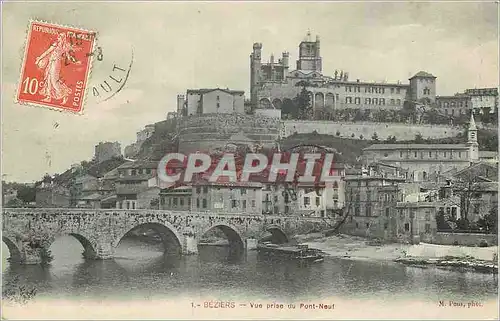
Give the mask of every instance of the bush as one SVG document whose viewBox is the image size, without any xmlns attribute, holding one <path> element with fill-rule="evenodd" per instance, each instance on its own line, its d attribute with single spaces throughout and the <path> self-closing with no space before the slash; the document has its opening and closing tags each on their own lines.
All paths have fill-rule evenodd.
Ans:
<svg viewBox="0 0 500 321">
<path fill-rule="evenodd" d="M 484 240 L 481 240 L 479 244 L 479 247 L 488 247 L 488 243 Z"/>
</svg>

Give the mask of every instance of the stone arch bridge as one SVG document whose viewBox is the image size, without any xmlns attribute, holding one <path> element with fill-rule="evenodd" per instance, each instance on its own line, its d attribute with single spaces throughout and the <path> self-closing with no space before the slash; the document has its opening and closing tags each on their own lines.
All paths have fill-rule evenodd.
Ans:
<svg viewBox="0 0 500 321">
<path fill-rule="evenodd" d="M 255 248 L 257 241 L 270 232 L 275 243 L 285 243 L 296 235 L 324 229 L 330 226 L 329 222 L 321 218 L 307 218 L 295 216 L 277 216 L 196 212 L 155 210 L 83 209 L 40 209 L 12 209 L 4 208 L 2 220 L 2 238 L 11 253 L 11 261 L 23 264 L 37 264 L 42 262 L 43 249 L 47 249 L 58 236 L 70 235 L 76 238 L 84 248 L 84 256 L 89 259 L 112 259 L 116 248 L 125 234 L 138 227 L 147 227 L 154 230 L 161 236 L 166 253 L 196 254 L 198 243 L 206 232 L 216 227 L 221 229 L 228 239 L 232 248 L 247 249 Z"/>
</svg>

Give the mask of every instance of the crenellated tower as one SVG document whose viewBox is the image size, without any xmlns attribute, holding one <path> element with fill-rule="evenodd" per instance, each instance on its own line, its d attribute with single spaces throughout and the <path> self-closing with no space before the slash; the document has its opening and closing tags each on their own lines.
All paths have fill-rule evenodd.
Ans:
<svg viewBox="0 0 500 321">
<path fill-rule="evenodd" d="M 260 81 L 261 61 L 262 43 L 253 43 L 253 51 L 250 57 L 250 96 L 252 108 L 254 108 L 257 106 L 258 92 L 258 85 Z"/>
</svg>

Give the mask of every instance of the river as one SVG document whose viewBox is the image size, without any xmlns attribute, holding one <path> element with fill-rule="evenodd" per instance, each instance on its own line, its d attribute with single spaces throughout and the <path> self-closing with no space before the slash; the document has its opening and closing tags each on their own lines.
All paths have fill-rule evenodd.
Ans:
<svg viewBox="0 0 500 321">
<path fill-rule="evenodd" d="M 353 261 L 327 257 L 324 262 L 302 267 L 292 262 L 261 260 L 253 250 L 240 257 L 229 257 L 225 247 L 200 247 L 199 256 L 165 257 L 159 247 L 124 238 L 117 249 L 115 260 L 101 261 L 85 261 L 81 255 L 83 247 L 70 236 L 58 238 L 50 247 L 54 259 L 50 267 L 9 265 L 5 260 L 8 250 L 3 243 L 3 279 L 4 283 L 19 277 L 19 282 L 37 288 L 37 298 L 114 299 L 161 299 L 181 296 L 203 297 L 208 295 L 228 300 L 250 299 L 295 301 L 335 296 L 346 298 L 366 298 L 375 297 L 386 300 L 408 298 L 435 302 L 445 297 L 450 300 L 473 300 L 482 301 L 495 299 L 498 293 L 496 276 L 490 274 L 450 271 L 433 268 L 410 267 L 390 262 Z"/>
</svg>

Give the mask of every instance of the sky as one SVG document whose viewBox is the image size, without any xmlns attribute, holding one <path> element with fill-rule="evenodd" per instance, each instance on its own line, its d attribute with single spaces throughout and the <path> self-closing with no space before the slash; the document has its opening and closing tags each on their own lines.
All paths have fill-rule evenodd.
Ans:
<svg viewBox="0 0 500 321">
<path fill-rule="evenodd" d="M 123 147 L 134 142 L 138 131 L 148 124 L 164 120 L 168 111 L 176 111 L 176 95 L 185 93 L 186 89 L 218 87 L 249 91 L 249 57 L 254 41 L 263 43 L 263 60 L 267 61 L 272 52 L 278 58 L 284 50 L 290 52 L 290 65 L 294 68 L 299 45 L 309 29 L 313 37 L 320 35 L 324 75 L 332 75 L 336 69 L 349 72 L 350 79 L 369 81 L 408 82 L 408 78 L 422 69 L 437 76 L 437 95 L 450 95 L 468 88 L 498 87 L 498 6 L 494 3 L 457 3 L 321 2 L 211 2 L 98 2 L 53 3 L 2 3 L 2 178 L 7 181 L 30 182 L 40 179 L 45 173 L 61 173 L 75 163 L 92 159 L 95 145 L 102 141 L 119 141 Z M 103 61 L 94 61 L 89 87 L 102 83 L 111 72 L 113 64 L 126 65 L 133 62 L 129 77 L 123 89 L 112 98 L 103 102 L 89 94 L 82 115 L 54 111 L 49 109 L 15 104 L 14 99 L 20 73 L 29 19 L 36 19 L 96 31 L 98 44 L 103 50 Z"/>
</svg>

